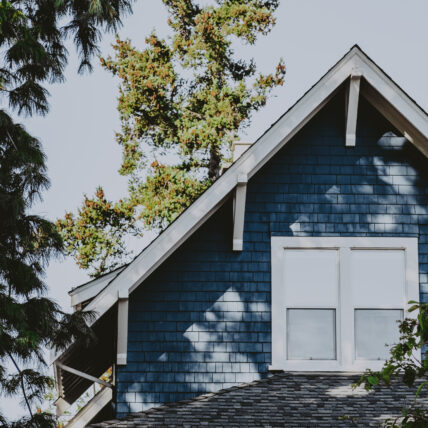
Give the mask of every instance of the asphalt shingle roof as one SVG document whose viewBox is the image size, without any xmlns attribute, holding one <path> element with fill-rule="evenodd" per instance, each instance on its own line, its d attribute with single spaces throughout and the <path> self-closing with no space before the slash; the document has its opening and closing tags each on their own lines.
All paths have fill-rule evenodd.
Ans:
<svg viewBox="0 0 428 428">
<path fill-rule="evenodd" d="M 404 405 L 413 403 L 415 392 L 402 384 L 395 384 L 393 388 L 378 387 L 375 392 L 368 392 L 361 388 L 353 390 L 351 385 L 358 377 L 357 375 L 330 373 L 311 374 L 289 373 L 280 373 L 265 379 L 207 394 L 188 400 L 168 404 L 139 413 L 130 414 L 125 419 L 115 420 L 89 425 L 94 428 L 107 428 L 116 427 L 127 428 L 160 426 L 167 427 L 198 427 L 202 426 L 255 427 L 361 427 L 381 426 L 384 419 L 399 416 Z M 428 406 L 428 399 L 421 399 L 420 405 Z"/>
</svg>

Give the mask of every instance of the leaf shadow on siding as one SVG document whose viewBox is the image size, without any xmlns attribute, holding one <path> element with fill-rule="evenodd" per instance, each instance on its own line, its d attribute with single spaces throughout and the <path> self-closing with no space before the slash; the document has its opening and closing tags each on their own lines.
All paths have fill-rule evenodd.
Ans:
<svg viewBox="0 0 428 428">
<path fill-rule="evenodd" d="M 159 404 L 178 401 L 241 383 L 259 379 L 266 370 L 270 354 L 270 327 L 269 286 L 257 286 L 258 276 L 253 273 L 258 267 L 258 261 L 253 262 L 251 252 L 235 253 L 231 252 L 232 204 L 230 200 L 186 242 L 138 289 L 130 296 L 128 352 L 128 365 L 118 370 L 118 414 L 143 410 Z"/>
<path fill-rule="evenodd" d="M 248 202 L 250 221 L 256 223 L 259 219 L 259 212 L 264 209 L 269 219 L 269 233 L 273 235 L 296 236 L 413 236 L 419 238 L 421 291 L 423 299 L 428 288 L 428 160 L 364 99 L 360 98 L 356 147 L 345 147 L 344 92 L 342 91 L 289 143 L 255 176 Z"/>
<path fill-rule="evenodd" d="M 344 94 L 343 90 L 289 143 L 251 179 L 248 186 L 244 236 L 244 251 L 232 252 L 232 200 L 228 201 L 154 273 L 130 296 L 128 352 L 128 366 L 118 368 L 117 412 L 119 416 L 131 412 L 137 412 L 163 403 L 174 402 L 268 376 L 267 367 L 271 360 L 270 313 L 270 239 L 272 235 L 298 236 L 418 236 L 420 244 L 420 267 L 421 291 L 428 290 L 428 169 L 426 159 L 364 100 L 360 100 L 356 148 L 346 148 L 344 142 Z"/>
</svg>

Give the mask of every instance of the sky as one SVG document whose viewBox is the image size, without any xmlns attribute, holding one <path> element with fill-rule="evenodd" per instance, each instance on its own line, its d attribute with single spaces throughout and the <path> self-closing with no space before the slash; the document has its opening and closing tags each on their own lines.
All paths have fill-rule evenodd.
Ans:
<svg viewBox="0 0 428 428">
<path fill-rule="evenodd" d="M 428 2 L 424 0 L 352 0 L 282 0 L 276 14 L 277 24 L 269 35 L 260 39 L 256 46 L 239 46 L 239 54 L 247 58 L 253 57 L 260 70 L 267 73 L 273 70 L 281 56 L 285 60 L 287 71 L 284 86 L 277 89 L 265 108 L 253 117 L 249 127 L 241 136 L 244 141 L 254 141 L 356 43 L 413 98 L 428 111 L 428 28 L 426 21 L 428 14 Z M 44 195 L 44 200 L 35 207 L 33 211 L 54 221 L 68 211 L 76 211 L 85 193 L 91 196 L 98 185 L 102 185 L 108 198 L 113 200 L 125 194 L 127 180 L 118 174 L 121 161 L 121 151 L 114 138 L 114 132 L 120 129 L 119 115 L 116 109 L 119 81 L 102 68 L 95 58 L 93 74 L 77 75 L 78 59 L 71 44 L 65 83 L 50 85 L 50 113 L 44 117 L 20 118 L 25 127 L 42 142 L 46 154 L 51 187 Z M 124 19 L 118 35 L 123 39 L 128 37 L 137 48 L 144 48 L 144 38 L 153 30 L 163 37 L 170 33 L 166 24 L 167 14 L 160 0 L 137 0 L 132 15 Z M 50 262 L 46 277 L 50 295 L 66 309 L 70 309 L 67 291 L 88 279 L 85 272 L 77 268 L 72 259 L 64 258 Z M 103 57 L 112 52 L 111 46 L 115 35 L 105 35 L 100 46 Z M 137 250 L 143 248 L 154 236 L 149 233 L 137 243 Z"/>
</svg>

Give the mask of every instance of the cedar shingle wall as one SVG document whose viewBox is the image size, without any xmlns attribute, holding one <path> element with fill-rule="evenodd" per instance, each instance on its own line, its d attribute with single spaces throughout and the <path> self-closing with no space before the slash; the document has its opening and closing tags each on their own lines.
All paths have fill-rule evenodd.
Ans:
<svg viewBox="0 0 428 428">
<path fill-rule="evenodd" d="M 360 101 L 356 148 L 346 148 L 344 141 L 344 97 L 341 93 L 261 170 L 250 181 L 248 187 L 244 237 L 244 252 L 232 253 L 232 206 L 229 202 L 217 213 L 140 287 L 130 296 L 128 366 L 118 368 L 117 389 L 118 416 L 142 410 L 163 403 L 181 400 L 266 376 L 270 355 L 270 237 L 274 235 L 297 236 L 391 236 L 419 237 L 420 286 L 422 299 L 428 301 L 428 161 L 403 138 L 393 135 L 394 129 L 364 100 Z"/>
</svg>

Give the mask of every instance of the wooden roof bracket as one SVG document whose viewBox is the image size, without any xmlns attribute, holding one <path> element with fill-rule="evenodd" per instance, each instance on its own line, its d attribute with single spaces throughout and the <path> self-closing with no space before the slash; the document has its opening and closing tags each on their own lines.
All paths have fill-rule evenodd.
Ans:
<svg viewBox="0 0 428 428">
<path fill-rule="evenodd" d="M 347 96 L 346 115 L 346 130 L 345 147 L 355 147 L 356 143 L 356 132 L 358 112 L 358 104 L 359 100 L 361 77 L 363 76 L 356 70 L 350 77 L 348 92 Z"/>
<path fill-rule="evenodd" d="M 235 190 L 233 204 L 233 251 L 242 251 L 243 247 L 243 234 L 244 230 L 245 210 L 246 201 L 247 181 L 247 175 L 239 174 L 237 180 L 237 184 Z"/>
<path fill-rule="evenodd" d="M 127 365 L 127 348 L 128 326 L 128 290 L 120 290 L 118 296 L 118 316 L 117 320 L 118 324 L 117 327 L 117 354 L 116 361 L 117 365 Z"/>
</svg>

